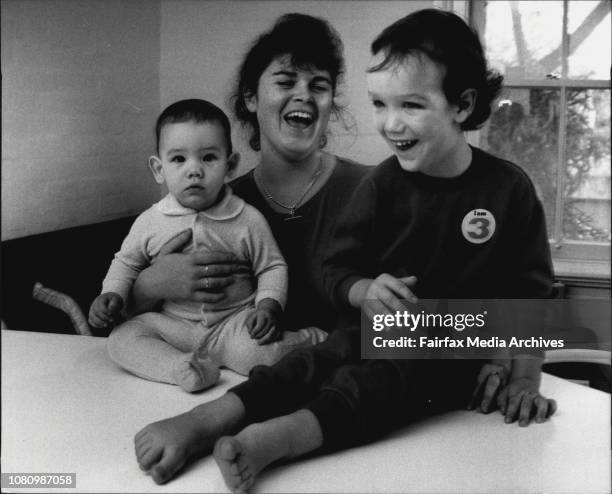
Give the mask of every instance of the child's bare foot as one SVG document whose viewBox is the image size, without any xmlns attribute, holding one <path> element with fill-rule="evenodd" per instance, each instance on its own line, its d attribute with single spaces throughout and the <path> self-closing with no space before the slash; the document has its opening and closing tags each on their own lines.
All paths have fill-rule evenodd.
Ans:
<svg viewBox="0 0 612 494">
<path fill-rule="evenodd" d="M 220 372 L 218 366 L 211 361 L 207 356 L 194 352 L 178 362 L 175 366 L 172 374 L 176 384 L 184 390 L 188 392 L 196 392 L 210 387 L 217 383 L 220 376 Z"/>
<path fill-rule="evenodd" d="M 235 437 L 223 437 L 217 441 L 214 450 L 214 457 L 221 472 L 228 488 L 235 494 L 246 494 L 255 481 L 255 477 L 261 469 L 254 461 L 253 455 L 246 454 L 239 440 Z"/>
<path fill-rule="evenodd" d="M 201 405 L 186 413 L 148 425 L 135 435 L 135 451 L 140 468 L 150 474 L 154 481 L 159 484 L 163 484 L 173 478 L 182 467 L 189 462 L 211 453 L 214 444 L 217 439 L 225 434 L 232 434 L 240 427 L 245 414 L 244 406 L 238 397 L 232 393 L 227 393 L 216 400 Z"/>
<path fill-rule="evenodd" d="M 318 421 L 310 411 L 301 410 L 292 414 L 248 426 L 235 436 L 220 438 L 215 445 L 214 452 L 214 457 L 228 487 L 234 494 L 246 494 L 253 485 L 258 474 L 266 467 L 277 460 L 293 458 L 309 452 L 322 445 L 322 435 Z"/>
</svg>

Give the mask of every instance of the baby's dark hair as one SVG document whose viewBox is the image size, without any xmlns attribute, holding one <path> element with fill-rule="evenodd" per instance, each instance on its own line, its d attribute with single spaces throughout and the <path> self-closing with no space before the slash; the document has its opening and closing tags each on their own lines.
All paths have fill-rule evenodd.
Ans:
<svg viewBox="0 0 612 494">
<path fill-rule="evenodd" d="M 165 108 L 158 118 L 155 127 L 157 152 L 159 153 L 159 144 L 161 131 L 164 125 L 175 123 L 181 123 L 193 121 L 197 123 L 216 122 L 220 124 L 223 130 L 225 137 L 225 142 L 228 156 L 232 153 L 231 130 L 230 123 L 228 117 L 220 108 L 206 100 L 198 99 L 186 99 L 174 103 Z"/>
<path fill-rule="evenodd" d="M 339 81 L 344 72 L 343 44 L 338 34 L 328 22 L 322 19 L 308 15 L 291 12 L 280 17 L 270 31 L 265 32 L 256 39 L 245 56 L 239 69 L 237 85 L 231 97 L 234 114 L 243 126 L 249 129 L 251 133 L 249 143 L 252 149 L 258 151 L 260 147 L 260 131 L 256 114 L 248 110 L 246 103 L 248 98 L 256 95 L 260 76 L 275 58 L 287 55 L 292 66 L 301 69 L 317 69 L 329 72 L 331 79 L 334 96 Z M 334 100 L 332 112 L 339 114 L 341 110 Z"/>
<path fill-rule="evenodd" d="M 387 27 L 374 41 L 371 46 L 373 56 L 382 51 L 386 57 L 381 63 L 367 71 L 375 72 L 403 62 L 406 56 L 424 54 L 433 61 L 446 68 L 442 88 L 448 101 L 455 104 L 459 103 L 463 92 L 471 88 L 477 91 L 475 106 L 471 114 L 461 125 L 462 130 L 476 130 L 487 120 L 491 113 L 491 105 L 501 90 L 503 78 L 499 73 L 488 68 L 483 49 L 477 33 L 458 16 L 450 12 L 434 9 L 424 9 L 410 14 Z"/>
</svg>

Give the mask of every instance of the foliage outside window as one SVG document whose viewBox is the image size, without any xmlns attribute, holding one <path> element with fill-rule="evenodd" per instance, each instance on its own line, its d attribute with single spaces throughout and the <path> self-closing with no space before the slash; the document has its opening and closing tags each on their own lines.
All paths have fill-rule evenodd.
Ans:
<svg viewBox="0 0 612 494">
<path fill-rule="evenodd" d="M 513 161 L 523 167 L 532 178 L 545 208 L 549 234 L 554 257 L 579 260 L 609 260 L 611 235 L 610 134 L 610 100 L 611 14 L 609 0 L 595 1 L 571 0 L 531 1 L 476 1 L 471 4 L 471 22 L 480 31 L 491 65 L 504 74 L 506 88 L 486 126 L 478 134 L 479 145 L 495 154 Z"/>
</svg>

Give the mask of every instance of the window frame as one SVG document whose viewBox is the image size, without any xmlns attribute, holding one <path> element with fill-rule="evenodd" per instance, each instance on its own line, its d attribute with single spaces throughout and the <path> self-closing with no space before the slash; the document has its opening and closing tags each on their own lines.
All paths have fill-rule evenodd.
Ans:
<svg viewBox="0 0 612 494">
<path fill-rule="evenodd" d="M 560 121 L 559 122 L 557 175 L 554 225 L 548 225 L 551 250 L 557 274 L 571 276 L 587 276 L 591 278 L 610 278 L 610 255 L 611 247 L 609 243 L 563 239 L 563 217 L 560 213 L 563 209 L 567 144 L 566 135 L 567 111 L 567 92 L 576 89 L 611 89 L 610 79 L 574 79 L 567 77 L 570 34 L 567 29 L 570 0 L 557 0 L 563 2 L 563 13 L 561 50 L 562 72 L 558 78 L 544 79 L 520 79 L 509 76 L 504 77 L 504 87 L 510 89 L 518 89 L 559 88 Z M 487 2 L 480 0 L 470 0 L 462 10 L 472 27 L 482 36 Z M 480 133 L 476 131 L 471 133 L 468 139 L 471 144 L 479 145 Z"/>
</svg>

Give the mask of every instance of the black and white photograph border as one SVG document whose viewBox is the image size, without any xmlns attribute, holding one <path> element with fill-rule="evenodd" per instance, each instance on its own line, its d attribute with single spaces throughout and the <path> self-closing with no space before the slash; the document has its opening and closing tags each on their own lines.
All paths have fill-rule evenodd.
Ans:
<svg viewBox="0 0 612 494">
<path fill-rule="evenodd" d="M 237 70 L 252 42 L 283 14 L 297 12 L 326 19 L 338 32 L 344 44 L 345 70 L 334 97 L 346 111 L 330 118 L 324 152 L 373 167 L 392 154 L 374 126 L 366 79 L 371 57 L 370 44 L 384 28 L 415 10 L 434 8 L 455 12 L 478 32 L 491 66 L 504 76 L 504 88 L 488 121 L 478 130 L 466 132 L 467 143 L 520 165 L 528 175 L 544 208 L 553 265 L 555 298 L 610 302 L 610 45 L 610 3 L 606 0 L 485 1 L 479 0 L 0 0 L 2 88 L 2 275 L 1 416 L 2 492 L 230 492 L 212 454 L 198 458 L 181 468 L 175 478 L 159 486 L 138 464 L 133 437 L 148 424 L 172 417 L 219 398 L 246 378 L 224 367 L 216 387 L 188 394 L 177 386 L 142 379 L 119 368 L 107 354 L 107 333 L 90 325 L 88 307 L 99 294 L 106 271 L 135 218 L 165 194 L 150 176 L 149 159 L 156 151 L 155 121 L 162 110 L 173 102 L 189 98 L 205 98 L 233 116 L 230 97 L 238 76 Z M 505 423 L 499 409 L 486 414 L 462 409 L 422 419 L 365 445 L 278 462 L 261 472 L 249 492 L 258 493 L 611 492 L 610 318 L 597 321 L 579 313 L 595 343 L 583 349 L 546 351 L 540 391 L 556 402 L 556 412 L 544 422 L 523 427 Z M 249 146 L 248 130 L 231 118 L 234 147 L 241 154 L 235 177 L 245 174 L 259 162 L 258 153 Z"/>
</svg>

